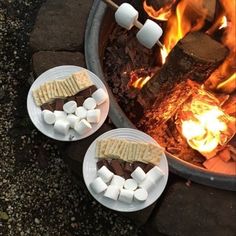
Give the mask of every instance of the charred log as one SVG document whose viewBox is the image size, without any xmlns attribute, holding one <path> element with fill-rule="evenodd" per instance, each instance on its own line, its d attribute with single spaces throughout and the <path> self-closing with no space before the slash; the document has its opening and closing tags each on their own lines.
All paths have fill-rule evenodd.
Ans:
<svg viewBox="0 0 236 236">
<path fill-rule="evenodd" d="M 228 51 L 224 46 L 211 38 L 207 35 L 201 32 L 194 32 L 188 34 L 181 40 L 177 44 L 172 50 L 168 56 L 166 62 L 159 72 L 152 77 L 148 82 L 142 89 L 138 99 L 141 105 L 145 108 L 149 108 L 154 102 L 157 104 L 161 102 L 167 96 L 169 96 L 171 90 L 179 83 L 188 79 L 190 79 L 199 83 L 203 83 L 210 75 L 221 63 L 227 55 Z"/>
</svg>

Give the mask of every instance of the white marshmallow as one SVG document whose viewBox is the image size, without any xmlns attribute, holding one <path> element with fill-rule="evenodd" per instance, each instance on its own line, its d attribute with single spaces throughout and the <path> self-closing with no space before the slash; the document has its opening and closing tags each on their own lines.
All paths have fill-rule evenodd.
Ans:
<svg viewBox="0 0 236 236">
<path fill-rule="evenodd" d="M 120 191 L 118 187 L 116 186 L 109 185 L 104 194 L 105 197 L 115 200 L 117 200 L 118 196 Z"/>
<path fill-rule="evenodd" d="M 91 124 L 87 121 L 84 119 L 82 119 L 82 120 L 78 122 L 78 121 L 76 122 L 74 128 L 75 130 L 78 134 L 83 135 L 90 131 L 92 128 Z"/>
<path fill-rule="evenodd" d="M 123 187 L 125 180 L 123 177 L 116 175 L 114 175 L 111 181 L 110 185 L 115 186 L 117 186 L 119 189 Z"/>
<path fill-rule="evenodd" d="M 103 103 L 107 100 L 108 96 L 106 92 L 101 88 L 97 89 L 92 95 L 92 98 L 95 100 L 97 105 L 99 105 Z"/>
<path fill-rule="evenodd" d="M 138 202 L 142 202 L 146 201 L 146 200 L 148 196 L 148 192 L 144 189 L 140 188 L 135 191 L 134 192 L 134 199 L 138 201 Z"/>
<path fill-rule="evenodd" d="M 79 117 L 73 114 L 69 114 L 66 119 L 67 119 L 70 124 L 70 127 L 74 129 L 75 123 L 80 120 Z"/>
<path fill-rule="evenodd" d="M 155 183 L 154 182 L 151 178 L 147 177 L 139 184 L 139 188 L 140 187 L 144 189 L 148 192 L 150 192 L 152 189 Z"/>
<path fill-rule="evenodd" d="M 87 111 L 87 121 L 91 123 L 99 123 L 101 115 L 100 109 L 93 109 L 95 110 L 91 110 Z"/>
<path fill-rule="evenodd" d="M 95 109 L 96 105 L 96 103 L 95 99 L 94 99 L 91 97 L 88 98 L 84 101 L 83 106 L 85 109 L 90 110 Z"/>
<path fill-rule="evenodd" d="M 155 45 L 161 36 L 162 36 L 163 32 L 161 28 L 158 24 L 151 20 L 147 19 L 145 23 L 141 29 L 139 31 L 136 36 L 139 42 L 146 47 L 150 49 Z"/>
<path fill-rule="evenodd" d="M 86 119 L 87 115 L 87 111 L 84 107 L 80 106 L 78 107 L 77 107 L 75 112 L 76 116 L 77 116 L 81 119 Z"/>
<path fill-rule="evenodd" d="M 118 25 L 127 29 L 128 30 L 130 30 L 133 26 L 135 22 L 136 21 L 137 21 L 139 14 L 137 10 L 131 5 L 127 3 L 124 3 L 119 6 L 120 7 L 116 10 L 115 15 L 115 19 Z"/>
<path fill-rule="evenodd" d="M 133 179 L 127 179 L 126 181 L 125 179 L 124 187 L 125 189 L 130 190 L 135 190 L 137 187 L 137 182 Z"/>
<path fill-rule="evenodd" d="M 61 111 L 55 110 L 54 113 L 56 117 L 56 120 L 65 120 L 67 116 L 67 114 L 63 111 Z"/>
<path fill-rule="evenodd" d="M 152 179 L 153 182 L 157 182 L 164 176 L 164 172 L 157 166 L 155 166 L 150 170 L 148 171 L 147 176 L 148 178 Z"/>
<path fill-rule="evenodd" d="M 121 189 L 120 192 L 120 194 L 118 200 L 120 200 L 122 202 L 130 204 L 132 202 L 134 194 L 134 192 L 130 190 L 125 189 Z"/>
<path fill-rule="evenodd" d="M 58 121 L 57 119 L 54 125 L 55 132 L 56 130 L 57 132 L 62 134 L 67 135 L 70 127 L 70 123 L 66 120 L 59 119 Z"/>
<path fill-rule="evenodd" d="M 102 179 L 105 183 L 109 182 L 112 178 L 114 174 L 105 166 L 102 166 L 98 171 L 97 173 L 99 177 L 103 178 Z"/>
<path fill-rule="evenodd" d="M 90 186 L 94 192 L 98 194 L 106 190 L 107 189 L 107 185 L 105 184 L 101 178 L 102 177 L 97 177 L 91 184 L 90 182 Z"/>
<path fill-rule="evenodd" d="M 138 183 L 140 183 L 145 179 L 146 175 L 144 171 L 143 172 L 142 168 L 138 167 L 131 173 L 131 177 Z"/>
<path fill-rule="evenodd" d="M 42 114 L 43 116 L 44 121 L 48 124 L 54 124 L 56 120 L 56 117 L 54 113 L 48 110 L 43 110 Z"/>
<path fill-rule="evenodd" d="M 67 113 L 69 114 L 74 113 L 77 107 L 77 103 L 74 101 L 70 101 L 66 103 L 63 105 L 63 110 Z"/>
</svg>

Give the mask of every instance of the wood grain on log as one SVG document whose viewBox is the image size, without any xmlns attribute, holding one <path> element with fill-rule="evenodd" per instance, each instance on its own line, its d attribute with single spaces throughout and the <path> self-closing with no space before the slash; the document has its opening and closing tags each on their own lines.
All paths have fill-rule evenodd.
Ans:
<svg viewBox="0 0 236 236">
<path fill-rule="evenodd" d="M 139 103 L 147 110 L 154 102 L 157 104 L 167 96 L 168 96 L 172 88 L 182 81 L 187 81 L 185 80 L 190 79 L 199 83 L 203 83 L 210 75 L 221 63 L 224 60 L 228 53 L 228 51 L 226 47 L 214 40 L 209 36 L 201 32 L 193 32 L 188 34 L 181 40 L 177 44 L 172 50 L 168 56 L 166 62 L 158 73 L 153 76 L 144 86 L 141 91 L 138 98 Z"/>
</svg>

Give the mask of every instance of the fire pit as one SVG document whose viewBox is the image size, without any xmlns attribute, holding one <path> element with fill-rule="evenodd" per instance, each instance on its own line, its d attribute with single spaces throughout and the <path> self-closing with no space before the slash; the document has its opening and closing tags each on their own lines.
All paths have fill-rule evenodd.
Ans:
<svg viewBox="0 0 236 236">
<path fill-rule="evenodd" d="M 204 8 L 199 7 L 199 1 L 185 1 L 143 1 L 131 1 L 132 5 L 141 12 L 140 19 L 147 17 L 147 13 L 157 20 L 164 30 L 164 36 L 161 40 L 165 46 L 161 51 L 157 46 L 151 50 L 145 48 L 137 42 L 135 36 L 137 31 L 134 29 L 127 31 L 117 26 L 114 20 L 114 12 L 106 7 L 102 1 L 95 1 L 87 24 L 85 49 L 87 66 L 105 81 L 110 89 L 109 93 L 111 102 L 110 117 L 117 127 L 136 127 L 146 132 L 155 138 L 161 145 L 165 145 L 171 171 L 184 177 L 203 184 L 235 191 L 236 181 L 234 173 L 235 169 L 235 138 L 235 92 L 235 67 L 232 63 L 235 50 L 235 46 L 227 35 L 230 31 L 225 22 L 226 16 L 230 15 L 230 9 L 225 10 L 226 1 L 204 1 L 208 3 Z M 160 7 L 157 3 L 167 3 L 164 7 Z M 192 2 L 190 9 L 186 2 Z M 187 22 L 186 16 L 191 17 Z"/>
</svg>

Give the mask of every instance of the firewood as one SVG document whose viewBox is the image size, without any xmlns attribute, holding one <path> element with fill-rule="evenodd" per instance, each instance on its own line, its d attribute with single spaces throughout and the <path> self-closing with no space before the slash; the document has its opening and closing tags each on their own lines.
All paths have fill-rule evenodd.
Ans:
<svg viewBox="0 0 236 236">
<path fill-rule="evenodd" d="M 154 102 L 157 103 L 162 100 L 167 96 L 169 96 L 170 92 L 174 86 L 182 81 L 187 81 L 185 80 L 190 79 L 200 83 L 203 83 L 209 76 L 221 63 L 224 60 L 228 53 L 228 49 L 221 44 L 214 40 L 209 36 L 201 32 L 194 32 L 188 34 L 181 40 L 177 44 L 172 50 L 168 56 L 166 62 L 163 66 L 160 71 L 155 74 L 144 86 L 141 91 L 138 98 L 139 103 L 145 108 L 149 108 Z M 185 96 L 184 92 L 182 96 Z"/>
<path fill-rule="evenodd" d="M 228 147 L 224 148 L 220 153 L 219 151 L 218 155 L 223 161 L 228 162 L 231 158 L 231 156 L 230 151 Z"/>
<path fill-rule="evenodd" d="M 203 164 L 208 170 L 215 172 L 231 175 L 236 175 L 236 163 L 235 161 L 231 161 L 227 162 L 223 161 L 220 157 L 216 156 L 217 157 L 214 157 L 205 161 Z"/>
</svg>

